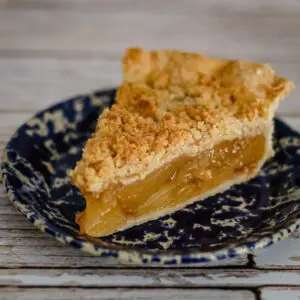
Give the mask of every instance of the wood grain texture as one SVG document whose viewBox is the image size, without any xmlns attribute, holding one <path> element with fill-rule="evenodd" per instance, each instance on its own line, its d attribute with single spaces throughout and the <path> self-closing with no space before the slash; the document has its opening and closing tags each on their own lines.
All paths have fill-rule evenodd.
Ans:
<svg viewBox="0 0 300 300">
<path fill-rule="evenodd" d="M 1 90 L 0 111 L 26 111 L 35 112 L 59 101 L 81 94 L 90 93 L 95 89 L 110 88 L 116 86 L 121 80 L 121 62 L 116 60 L 90 59 L 80 60 L 68 59 L 38 59 L 28 58 L 24 59 L 16 58 L 2 59 L 0 54 L 0 68 L 2 71 L 0 74 Z"/>
<path fill-rule="evenodd" d="M 283 240 L 266 249 L 263 249 L 256 252 L 254 260 L 255 260 L 257 268 L 266 269 L 300 269 L 300 238 L 292 238 L 292 237 Z"/>
<path fill-rule="evenodd" d="M 214 290 L 204 289 L 195 289 L 191 290 L 179 289 L 124 289 L 120 288 L 114 289 L 101 289 L 61 288 L 50 289 L 48 288 L 38 288 L 33 290 L 25 288 L 0 288 L 1 298 L 3 300 L 11 299 L 26 300 L 38 300 L 42 299 L 47 300 L 53 299 L 58 300 L 64 300 L 68 299 L 79 300 L 85 299 L 114 300 L 118 299 L 123 300 L 149 300 L 153 299 L 170 300 L 180 300 L 184 299 L 197 300 L 254 300 L 255 298 L 253 292 L 242 290 L 226 290 L 218 289 Z"/>
<path fill-rule="evenodd" d="M 56 10 L 35 8 L 21 9 L 2 9 L 0 13 L 0 24 L 1 30 L 0 39 L 5 40 L 0 46 L 1 50 L 31 50 L 81 52 L 88 54 L 119 56 L 126 47 L 134 45 L 141 45 L 152 48 L 181 48 L 187 50 L 199 50 L 216 55 L 235 56 L 277 61 L 298 61 L 297 49 L 299 33 L 297 29 L 300 21 L 296 12 L 300 5 L 293 1 L 290 6 L 277 2 L 266 1 L 252 5 L 239 5 L 240 1 L 228 1 L 222 4 L 216 1 L 208 2 L 204 5 L 197 0 L 189 1 L 183 5 L 178 0 L 176 6 L 170 1 L 156 1 L 150 4 L 144 0 L 139 5 L 138 1 L 122 2 L 106 3 L 97 2 L 98 8 L 87 11 L 74 9 Z"/>
<path fill-rule="evenodd" d="M 6 143 L 17 127 L 37 111 L 74 95 L 89 93 L 94 90 L 113 87 L 119 83 L 122 77 L 120 59 L 125 48 L 132 46 L 142 46 L 148 48 L 173 48 L 201 52 L 208 55 L 250 59 L 270 63 L 281 74 L 300 84 L 300 2 L 296 0 L 256 0 L 250 1 L 230 0 L 226 1 L 214 0 L 207 1 L 189 0 L 151 0 L 0 0 L 0 156 Z M 248 268 L 246 257 L 215 265 L 216 269 L 210 269 L 211 264 L 201 268 L 142 268 L 138 266 L 122 264 L 112 258 L 96 258 L 55 241 L 52 237 L 40 232 L 29 223 L 12 207 L 0 185 L 0 286 L 0 299 L 186 299 L 258 299 L 258 295 L 246 290 L 250 287 L 256 288 L 266 285 L 261 291 L 261 299 L 269 300 L 286 299 L 299 299 L 300 291 L 299 259 L 300 239 L 290 238 L 257 253 L 254 258 L 255 268 Z M 296 129 L 300 130 L 300 104 L 297 90 L 280 106 L 279 114 Z M 240 287 L 244 290 L 221 290 L 220 287 Z M 159 287 L 151 290 L 144 287 Z"/>
<path fill-rule="evenodd" d="M 261 300 L 280 300 L 284 299 L 289 300 L 299 300 L 300 298 L 300 288 L 298 287 L 265 287 L 260 290 L 261 292 Z"/>
<path fill-rule="evenodd" d="M 181 14 L 185 13 L 194 14 L 199 14 L 199 7 L 202 11 L 206 11 L 214 15 L 231 14 L 235 15 L 247 11 L 248 13 L 255 12 L 255 16 L 263 14 L 264 15 L 275 16 L 280 17 L 282 12 L 293 15 L 298 13 L 299 3 L 297 0 L 289 0 L 288 4 L 278 0 L 253 1 L 249 2 L 237 0 L 232 0 L 224 2 L 217 0 L 204 1 L 201 5 L 195 0 L 186 0 L 183 6 L 181 0 L 166 0 L 162 2 L 158 0 L 146 1 L 148 0 L 112 0 L 86 0 L 83 2 L 79 0 L 1 0 L 3 7 L 11 9 L 41 9 L 54 10 L 81 11 L 86 12 L 97 9 L 104 14 L 108 12 L 114 12 L 118 13 L 123 12 L 131 12 L 132 10 L 148 14 L 159 13 L 168 14 L 172 15 L 177 13 Z"/>
<path fill-rule="evenodd" d="M 49 287 L 53 286 L 66 287 L 143 287 L 147 286 L 156 287 L 188 287 L 192 288 L 201 287 L 216 287 L 220 286 L 227 287 L 257 287 L 267 285 L 284 285 L 291 286 L 298 285 L 300 281 L 300 275 L 298 271 L 277 271 L 246 269 L 166 269 L 146 269 L 142 268 L 133 270 L 129 269 L 107 269 L 103 268 L 99 269 L 90 269 L 87 268 L 83 269 L 20 269 L 0 270 L 0 286 L 45 286 Z"/>
<path fill-rule="evenodd" d="M 183 6 L 181 1 L 93 1 L 39 1 L 5 1 L 0 12 L 0 57 L 2 101 L 0 101 L 0 110 L 36 110 L 75 94 L 89 92 L 96 89 L 114 86 L 120 82 L 121 76 L 120 58 L 125 48 L 136 45 L 151 48 L 179 48 L 185 50 L 200 51 L 209 55 L 252 59 L 272 63 L 276 70 L 300 84 L 299 37 L 300 33 L 299 2 L 292 0 L 286 2 L 274 1 L 256 1 L 249 3 L 233 0 L 222 2 L 216 0 L 203 3 L 195 0 L 188 0 Z M 291 115 L 299 114 L 300 105 L 295 91 L 288 100 L 281 105 L 280 112 Z"/>
</svg>

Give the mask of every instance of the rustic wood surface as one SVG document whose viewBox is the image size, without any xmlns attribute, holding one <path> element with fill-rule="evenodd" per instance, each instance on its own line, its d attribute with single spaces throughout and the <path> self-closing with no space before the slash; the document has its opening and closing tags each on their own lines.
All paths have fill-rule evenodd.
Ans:
<svg viewBox="0 0 300 300">
<path fill-rule="evenodd" d="M 139 289 L 132 288 L 128 289 L 119 288 L 115 289 L 104 289 L 98 290 L 92 289 L 70 288 L 58 288 L 53 289 L 45 288 L 36 288 L 33 293 L 32 290 L 24 288 L 10 288 L 2 288 L 2 299 L 11 299 L 12 293 L 16 298 L 14 299 L 29 300 L 51 299 L 60 300 L 72 299 L 76 300 L 89 299 L 112 300 L 118 299 L 125 300 L 141 299 L 145 300 L 156 299 L 163 300 L 186 299 L 197 300 L 201 299 L 218 300 L 255 300 L 255 294 L 250 291 L 240 290 L 203 289 L 199 290 L 193 289 L 158 289 L 154 288 L 150 290 L 145 288 Z"/>
<path fill-rule="evenodd" d="M 192 0 L 150 0 L 0 0 L 0 155 L 6 143 L 18 126 L 38 110 L 71 96 L 117 85 L 121 79 L 120 57 L 126 47 L 138 45 L 149 48 L 175 48 L 198 51 L 211 55 L 252 59 L 271 63 L 280 73 L 287 76 L 300 86 L 300 2 L 296 0 L 265 0 L 261 1 L 219 0 L 202 1 Z M 145 267 L 123 264 L 112 258 L 93 257 L 58 242 L 37 230 L 11 206 L 4 191 L 0 185 L 0 299 L 217 299 L 300 299 L 300 240 L 296 235 L 268 248 L 234 260 L 197 267 L 193 266 L 166 268 L 154 266 Z M 293 127 L 300 130 L 300 103 L 297 89 L 280 107 L 278 114 Z"/>
</svg>

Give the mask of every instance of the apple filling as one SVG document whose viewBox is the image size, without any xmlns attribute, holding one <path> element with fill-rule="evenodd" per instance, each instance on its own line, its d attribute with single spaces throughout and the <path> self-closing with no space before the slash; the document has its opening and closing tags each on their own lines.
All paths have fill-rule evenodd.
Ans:
<svg viewBox="0 0 300 300">
<path fill-rule="evenodd" d="M 217 188 L 228 183 L 227 188 L 231 185 L 229 182 L 235 180 L 243 175 L 243 179 L 250 177 L 254 174 L 265 153 L 265 139 L 264 135 L 257 135 L 257 136 L 221 142 L 221 143 L 195 157 L 182 156 L 174 160 L 150 174 L 144 179 L 125 186 L 111 186 L 95 198 L 92 193 L 84 193 L 84 197 L 86 201 L 86 209 L 78 215 L 77 220 L 81 232 L 96 237 L 105 236 L 130 226 L 130 220 L 141 220 L 145 217 L 149 220 L 173 211 L 177 208 L 183 207 L 197 199 L 202 199 L 208 196 L 215 194 Z M 149 217 L 153 214 L 153 218 Z"/>
</svg>

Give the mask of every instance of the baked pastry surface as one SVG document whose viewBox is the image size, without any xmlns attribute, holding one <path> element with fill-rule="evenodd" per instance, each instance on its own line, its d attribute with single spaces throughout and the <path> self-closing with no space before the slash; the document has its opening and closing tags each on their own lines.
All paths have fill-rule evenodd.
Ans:
<svg viewBox="0 0 300 300">
<path fill-rule="evenodd" d="M 100 116 L 95 133 L 88 141 L 84 149 L 82 158 L 77 164 L 72 174 L 72 181 L 81 191 L 87 203 L 85 211 L 79 215 L 77 220 L 82 232 L 94 236 L 103 236 L 154 219 L 182 208 L 187 205 L 225 190 L 233 185 L 246 181 L 255 176 L 265 161 L 272 153 L 273 116 L 279 102 L 294 85 L 290 81 L 277 75 L 269 65 L 237 60 L 230 60 L 210 58 L 197 54 L 166 50 L 153 52 L 133 47 L 124 54 L 124 81 L 117 91 L 116 102 L 110 109 L 106 109 Z"/>
</svg>

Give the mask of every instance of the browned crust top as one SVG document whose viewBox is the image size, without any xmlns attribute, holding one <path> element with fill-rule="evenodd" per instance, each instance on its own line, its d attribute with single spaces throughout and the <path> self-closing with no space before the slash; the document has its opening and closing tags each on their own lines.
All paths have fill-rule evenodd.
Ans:
<svg viewBox="0 0 300 300">
<path fill-rule="evenodd" d="M 153 52 L 137 48 L 128 49 L 124 57 L 124 74 L 125 82 L 119 87 L 116 98 L 116 102 L 111 109 L 106 109 L 100 117 L 94 134 L 88 141 L 83 152 L 83 156 L 72 173 L 73 183 L 83 191 L 90 192 L 100 192 L 112 183 L 125 183 L 145 176 L 166 162 L 182 154 L 195 155 L 225 139 L 232 139 L 245 135 L 252 134 L 273 117 L 277 101 L 283 98 L 293 86 L 293 83 L 282 77 L 277 76 L 272 68 L 268 65 L 239 60 L 228 60 L 211 58 L 196 54 L 169 50 Z"/>
</svg>

